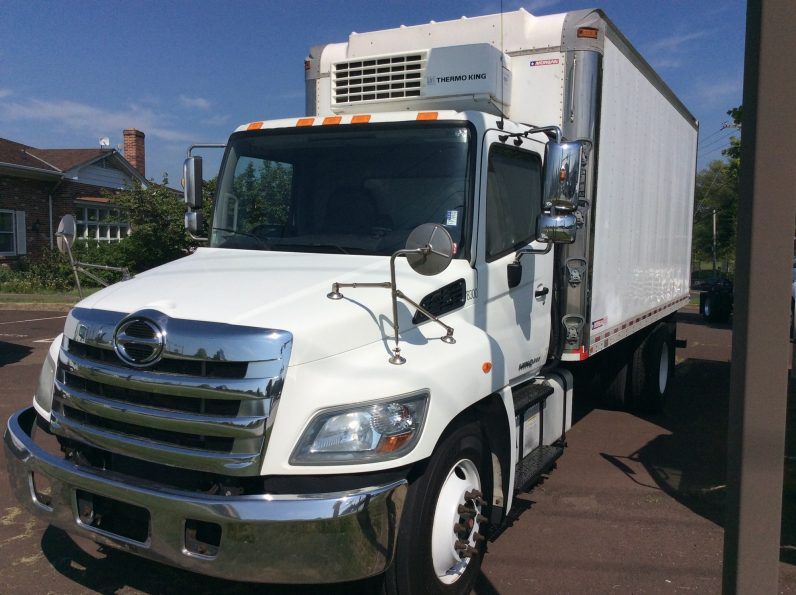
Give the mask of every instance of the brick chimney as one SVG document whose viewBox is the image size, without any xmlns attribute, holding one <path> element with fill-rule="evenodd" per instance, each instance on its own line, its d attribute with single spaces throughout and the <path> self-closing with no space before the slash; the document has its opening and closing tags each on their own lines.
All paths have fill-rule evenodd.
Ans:
<svg viewBox="0 0 796 595">
<path fill-rule="evenodd" d="M 145 136 L 143 132 L 133 128 L 123 130 L 123 153 L 126 160 L 145 177 Z"/>
</svg>

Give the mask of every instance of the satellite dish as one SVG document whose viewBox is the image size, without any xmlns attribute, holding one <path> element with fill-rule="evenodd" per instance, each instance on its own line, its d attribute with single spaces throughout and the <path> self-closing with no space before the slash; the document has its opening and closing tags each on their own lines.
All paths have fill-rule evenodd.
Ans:
<svg viewBox="0 0 796 595">
<path fill-rule="evenodd" d="M 439 224 L 425 223 L 415 228 L 407 238 L 406 250 L 429 249 L 424 253 L 412 253 L 405 255 L 411 268 L 420 275 L 431 276 L 436 275 L 444 271 L 449 265 L 453 255 L 453 241 L 448 231 Z"/>
<path fill-rule="evenodd" d="M 59 251 L 63 254 L 65 254 L 70 251 L 76 237 L 76 223 L 73 215 L 68 214 L 63 216 L 59 223 L 56 235 L 57 246 Z"/>
<path fill-rule="evenodd" d="M 103 137 L 99 139 L 100 148 L 101 147 L 108 147 L 110 143 L 110 141 L 109 137 Z"/>
</svg>

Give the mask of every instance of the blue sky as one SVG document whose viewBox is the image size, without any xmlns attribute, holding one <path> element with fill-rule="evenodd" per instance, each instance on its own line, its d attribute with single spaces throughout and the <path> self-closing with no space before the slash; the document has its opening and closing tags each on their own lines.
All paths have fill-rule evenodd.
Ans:
<svg viewBox="0 0 796 595">
<path fill-rule="evenodd" d="M 187 145 L 196 142 L 223 142 L 236 125 L 255 120 L 303 115 L 304 87 L 303 61 L 311 45 L 346 40 L 350 33 L 500 12 L 500 0 L 413 0 L 372 2 L 363 0 L 221 1 L 72 1 L 0 0 L 0 137 L 42 148 L 98 146 L 98 139 L 107 135 L 113 147 L 122 144 L 122 128 L 135 127 L 146 133 L 147 177 L 159 179 L 167 172 L 172 186 L 177 185 Z M 742 93 L 745 4 L 744 0 L 530 0 L 523 2 L 503 0 L 503 10 L 514 10 L 521 6 L 533 14 L 548 14 L 583 8 L 602 7 L 701 122 L 699 167 L 720 156 L 732 130 L 719 131 L 730 107 L 740 104 Z M 213 160 L 204 167 L 207 178 L 213 173 Z"/>
</svg>

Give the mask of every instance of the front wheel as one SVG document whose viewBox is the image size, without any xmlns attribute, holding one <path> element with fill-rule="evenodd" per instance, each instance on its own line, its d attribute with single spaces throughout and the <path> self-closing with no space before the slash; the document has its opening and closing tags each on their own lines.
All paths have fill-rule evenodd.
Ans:
<svg viewBox="0 0 796 595">
<path fill-rule="evenodd" d="M 481 561 L 485 549 L 484 526 L 486 522 L 485 512 L 491 491 L 483 437 L 480 424 L 469 423 L 459 427 L 442 440 L 429 461 L 424 473 L 410 486 L 401 520 L 395 559 L 385 576 L 386 592 L 411 595 L 419 593 L 440 594 L 470 594 L 480 569 Z"/>
</svg>

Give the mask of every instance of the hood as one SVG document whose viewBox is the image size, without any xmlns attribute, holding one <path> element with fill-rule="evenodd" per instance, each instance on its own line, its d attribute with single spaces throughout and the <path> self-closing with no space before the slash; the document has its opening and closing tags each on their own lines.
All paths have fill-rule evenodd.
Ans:
<svg viewBox="0 0 796 595">
<path fill-rule="evenodd" d="M 79 307 L 131 313 L 144 309 L 154 309 L 174 318 L 215 322 L 289 331 L 294 338 L 290 365 L 296 365 L 327 357 L 392 337 L 392 311 L 390 290 L 382 288 L 340 288 L 344 299 L 332 300 L 327 297 L 333 283 L 380 283 L 389 281 L 389 257 L 334 254 L 312 254 L 201 248 L 192 255 L 146 272 L 97 292 L 80 303 Z M 396 262 L 398 289 L 419 303 L 427 294 L 459 278 L 465 278 L 468 288 L 472 288 L 472 269 L 467 261 L 454 260 L 446 271 L 434 277 L 424 277 L 412 271 L 404 259 L 399 257 Z M 411 319 L 416 310 L 399 300 L 398 317 L 402 333 L 413 325 Z"/>
</svg>

